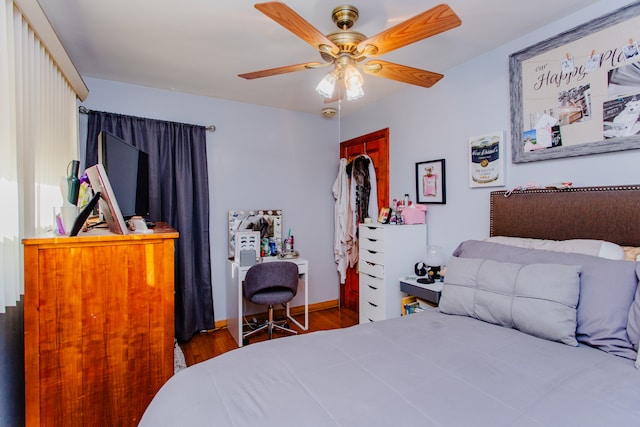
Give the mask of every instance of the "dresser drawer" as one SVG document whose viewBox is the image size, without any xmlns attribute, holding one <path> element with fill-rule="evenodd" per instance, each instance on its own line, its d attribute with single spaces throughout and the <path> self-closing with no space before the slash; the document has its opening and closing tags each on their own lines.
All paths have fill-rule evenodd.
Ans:
<svg viewBox="0 0 640 427">
<path fill-rule="evenodd" d="M 366 298 L 361 298 L 360 302 L 368 309 L 373 311 L 380 310 L 384 313 L 385 309 L 385 305 L 384 300 L 385 295 L 381 292 L 375 292 L 368 294 Z"/>
<path fill-rule="evenodd" d="M 379 239 L 367 238 L 360 236 L 359 239 L 359 246 L 360 250 L 365 249 L 383 253 L 384 251 L 384 239 Z"/>
<path fill-rule="evenodd" d="M 383 279 L 384 277 L 384 266 L 379 264 L 373 263 L 368 261 L 360 260 L 359 265 L 359 271 L 362 273 L 367 274 L 371 276 Z"/>
<path fill-rule="evenodd" d="M 371 276 L 369 274 L 361 273 L 359 276 L 359 291 L 361 295 L 367 295 L 372 292 L 384 292 L 385 284 L 383 279 Z"/>
<path fill-rule="evenodd" d="M 382 279 L 374 278 L 365 274 L 360 274 L 360 289 L 359 289 L 361 301 L 367 301 L 377 306 L 382 306 L 385 299 L 385 291 L 384 282 Z"/>
<path fill-rule="evenodd" d="M 361 261 L 365 261 L 381 265 L 384 265 L 384 253 L 379 251 L 375 251 L 370 249 L 360 248 L 359 254 L 359 258 Z"/>
<path fill-rule="evenodd" d="M 384 307 L 380 306 L 375 306 L 370 303 L 366 301 L 360 301 L 359 316 L 359 323 L 373 322 L 383 320 L 386 318 L 385 314 Z"/>
<path fill-rule="evenodd" d="M 378 226 L 374 226 L 365 224 L 360 224 L 359 229 L 359 236 L 361 239 L 364 238 L 375 240 L 384 240 L 384 228 Z"/>
</svg>

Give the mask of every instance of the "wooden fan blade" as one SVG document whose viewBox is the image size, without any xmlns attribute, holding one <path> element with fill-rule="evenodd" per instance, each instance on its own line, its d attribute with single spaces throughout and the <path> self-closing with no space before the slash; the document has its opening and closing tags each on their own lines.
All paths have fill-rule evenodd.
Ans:
<svg viewBox="0 0 640 427">
<path fill-rule="evenodd" d="M 303 70 L 307 69 L 311 67 L 315 67 L 324 65 L 323 63 L 317 62 L 312 62 L 310 63 L 305 63 L 286 66 L 252 72 L 248 73 L 240 74 L 237 76 L 247 79 L 253 79 L 277 75 Z"/>
<path fill-rule="evenodd" d="M 378 56 L 396 49 L 456 27 L 461 25 L 461 20 L 447 4 L 441 4 L 433 8 L 415 16 L 376 35 L 358 44 L 357 52 L 365 52 L 365 55 L 369 57 Z"/>
<path fill-rule="evenodd" d="M 339 48 L 323 34 L 303 18 L 285 4 L 280 2 L 257 3 L 254 7 L 269 17 L 318 50 L 325 51 L 321 46 L 325 45 L 331 49 L 326 52 L 335 56 L 339 51 Z"/>
<path fill-rule="evenodd" d="M 373 60 L 366 63 L 362 68 L 365 73 L 376 76 L 390 79 L 410 84 L 428 88 L 432 86 L 445 76 L 432 72 L 380 60 Z M 376 69 L 377 67 L 379 64 L 380 68 Z"/>
</svg>

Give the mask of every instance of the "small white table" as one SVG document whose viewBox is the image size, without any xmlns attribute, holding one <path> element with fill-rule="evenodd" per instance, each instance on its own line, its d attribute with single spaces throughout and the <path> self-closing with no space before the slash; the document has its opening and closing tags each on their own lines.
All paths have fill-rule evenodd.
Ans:
<svg viewBox="0 0 640 427">
<path fill-rule="evenodd" d="M 436 305 L 439 303 L 440 298 L 443 287 L 443 282 L 438 281 L 430 284 L 425 284 L 417 282 L 418 276 L 407 276 L 400 279 L 400 290 L 410 295 L 415 296 Z"/>
<path fill-rule="evenodd" d="M 243 283 L 250 266 L 241 266 L 236 262 L 228 259 L 227 264 L 226 275 L 227 287 L 226 291 L 227 301 L 227 328 L 239 347 L 242 347 L 243 325 Z M 303 280 L 304 286 L 304 325 L 299 322 L 291 316 L 289 303 L 286 304 L 286 315 L 289 320 L 305 331 L 308 329 L 308 261 L 302 258 L 282 259 L 275 257 L 263 257 L 261 262 L 279 262 L 286 261 L 295 263 L 298 267 L 299 276 Z"/>
</svg>

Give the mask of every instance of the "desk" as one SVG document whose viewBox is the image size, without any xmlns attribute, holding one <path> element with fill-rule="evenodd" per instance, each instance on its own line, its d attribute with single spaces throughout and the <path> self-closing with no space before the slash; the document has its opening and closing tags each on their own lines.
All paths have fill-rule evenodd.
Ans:
<svg viewBox="0 0 640 427">
<path fill-rule="evenodd" d="M 227 298 L 227 328 L 239 347 L 242 347 L 243 323 L 243 292 L 242 285 L 247 272 L 251 266 L 244 266 L 240 267 L 238 263 L 232 260 L 228 260 L 226 272 L 227 286 L 226 292 Z M 264 257 L 261 262 L 275 262 L 288 261 L 297 264 L 299 274 L 304 282 L 304 326 L 291 316 L 289 303 L 286 304 L 286 315 L 289 320 L 305 331 L 308 329 L 308 260 L 299 258 L 289 259 L 280 259 L 276 257 Z"/>
</svg>

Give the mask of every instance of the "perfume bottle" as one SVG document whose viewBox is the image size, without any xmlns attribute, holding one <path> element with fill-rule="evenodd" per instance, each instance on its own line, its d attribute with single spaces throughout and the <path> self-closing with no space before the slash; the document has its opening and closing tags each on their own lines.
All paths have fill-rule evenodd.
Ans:
<svg viewBox="0 0 640 427">
<path fill-rule="evenodd" d="M 423 177 L 423 196 L 437 196 L 436 179 L 436 174 L 433 173 L 433 169 L 430 167 L 426 169 L 426 173 Z"/>
</svg>

